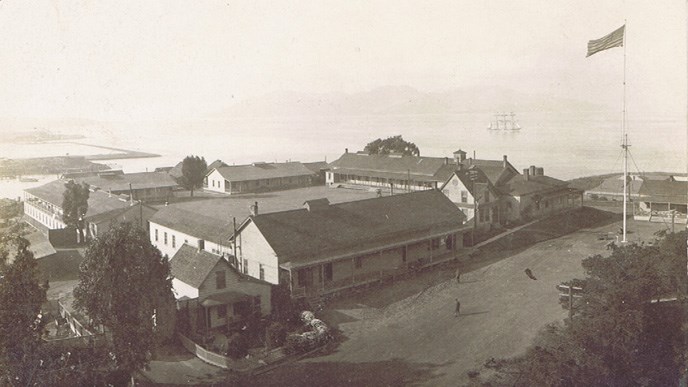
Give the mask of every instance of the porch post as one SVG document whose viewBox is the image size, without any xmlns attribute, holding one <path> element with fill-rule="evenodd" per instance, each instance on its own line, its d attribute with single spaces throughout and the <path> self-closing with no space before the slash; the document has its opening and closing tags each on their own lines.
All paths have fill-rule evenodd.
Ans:
<svg viewBox="0 0 688 387">
<path fill-rule="evenodd" d="M 352 285 L 355 284 L 355 257 L 352 257 Z"/>
<path fill-rule="evenodd" d="M 321 264 L 320 267 L 320 273 L 321 285 L 321 289 L 323 292 L 325 288 L 324 285 L 324 264 Z"/>
<path fill-rule="evenodd" d="M 431 238 L 429 242 L 430 246 L 430 263 L 434 262 L 433 261 L 434 242 L 434 238 Z"/>
</svg>

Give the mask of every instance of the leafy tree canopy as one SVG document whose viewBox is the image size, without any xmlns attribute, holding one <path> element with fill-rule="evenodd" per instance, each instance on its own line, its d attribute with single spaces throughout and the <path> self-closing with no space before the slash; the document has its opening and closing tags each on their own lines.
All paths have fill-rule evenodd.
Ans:
<svg viewBox="0 0 688 387">
<path fill-rule="evenodd" d="M 88 210 L 88 201 L 90 194 L 89 187 L 87 183 L 78 184 L 71 180 L 65 184 L 65 190 L 63 194 L 63 201 L 62 206 L 63 212 L 62 219 L 66 225 L 77 229 L 81 241 L 83 241 L 83 219 Z"/>
<path fill-rule="evenodd" d="M 145 232 L 129 223 L 122 223 L 110 229 L 107 233 L 91 242 L 86 251 L 85 258 L 80 267 L 80 282 L 74 291 L 75 307 L 85 313 L 96 324 L 102 324 L 107 328 L 112 336 L 112 351 L 115 355 L 118 369 L 131 373 L 144 367 L 148 364 L 147 354 L 154 349 L 157 338 L 170 333 L 169 326 L 174 326 L 174 303 L 169 262 L 150 242 Z"/>
<path fill-rule="evenodd" d="M 398 153 L 406 155 L 419 156 L 420 152 L 418 147 L 413 143 L 405 141 L 400 134 L 396 136 L 389 137 L 383 140 L 379 138 L 369 143 L 365 146 L 364 151 L 370 154 L 383 154 Z"/>
<path fill-rule="evenodd" d="M 192 198 L 194 189 L 202 188 L 207 168 L 207 163 L 203 157 L 195 156 L 187 156 L 182 163 L 182 175 L 177 179 L 177 183 L 184 188 L 190 190 Z"/>
<path fill-rule="evenodd" d="M 0 240 L 0 257 L 2 261 L 0 268 L 0 385 L 30 385 L 32 376 L 32 367 L 28 366 L 34 358 L 40 344 L 43 325 L 39 315 L 42 304 L 46 301 L 46 289 L 39 285 L 36 261 L 32 252 L 28 249 L 29 243 L 26 239 L 15 235 L 1 235 Z"/>
<path fill-rule="evenodd" d="M 633 244 L 617 248 L 608 258 L 597 255 L 584 259 L 583 264 L 587 277 L 569 282 L 583 288 L 582 297 L 575 299 L 572 318 L 566 320 L 565 324 L 552 324 L 539 334 L 534 343 L 524 356 L 507 362 L 494 383 L 522 386 L 538 385 L 557 386 L 605 386 L 676 385 L 681 371 L 685 366 L 687 346 L 685 339 L 686 328 L 685 317 L 688 281 L 686 273 L 686 231 L 667 235 L 658 246 L 641 246 Z M 673 298 L 678 300 L 660 302 L 656 300 Z M 521 375 L 514 385 L 514 373 Z"/>
</svg>

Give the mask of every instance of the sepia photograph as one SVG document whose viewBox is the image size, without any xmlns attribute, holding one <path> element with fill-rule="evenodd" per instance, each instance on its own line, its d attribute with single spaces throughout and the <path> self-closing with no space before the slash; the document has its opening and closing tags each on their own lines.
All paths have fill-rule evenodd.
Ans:
<svg viewBox="0 0 688 387">
<path fill-rule="evenodd" d="M 0 386 L 465 386 L 469 387 L 688 386 L 688 5 L 687 1 L 594 0 L 376 0 L 32 1 L 0 0 L 0 379 Z"/>
</svg>

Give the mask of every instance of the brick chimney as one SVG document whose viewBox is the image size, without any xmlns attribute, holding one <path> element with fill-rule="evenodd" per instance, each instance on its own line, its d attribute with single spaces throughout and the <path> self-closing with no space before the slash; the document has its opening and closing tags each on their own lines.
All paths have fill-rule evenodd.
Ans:
<svg viewBox="0 0 688 387">
<path fill-rule="evenodd" d="M 529 171 L 531 176 L 535 176 L 536 174 L 536 167 L 533 165 L 531 165 Z"/>
<path fill-rule="evenodd" d="M 527 168 L 523 170 L 523 175 L 526 181 L 530 180 L 529 179 L 530 174 L 529 172 L 531 171 Z"/>
<path fill-rule="evenodd" d="M 258 203 L 257 200 L 254 204 L 250 206 L 250 212 L 251 216 L 256 216 L 259 214 L 259 210 Z"/>
<path fill-rule="evenodd" d="M 345 153 L 349 153 L 348 150 L 348 148 L 345 148 Z"/>
<path fill-rule="evenodd" d="M 503 168 L 507 168 L 508 163 L 507 156 L 508 155 L 503 155 Z"/>
</svg>

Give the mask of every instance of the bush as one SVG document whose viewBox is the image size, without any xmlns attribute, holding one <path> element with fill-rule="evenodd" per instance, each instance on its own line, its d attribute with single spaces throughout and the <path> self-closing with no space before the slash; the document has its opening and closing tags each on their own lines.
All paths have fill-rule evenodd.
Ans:
<svg viewBox="0 0 688 387">
<path fill-rule="evenodd" d="M 247 342 L 244 336 L 239 333 L 234 333 L 229 337 L 228 341 L 227 356 L 228 356 L 234 359 L 237 359 L 244 356 L 248 353 L 248 349 Z"/>
<path fill-rule="evenodd" d="M 597 200 L 599 197 L 599 195 L 595 194 L 591 194 L 589 195 L 590 199 L 595 200 Z"/>
<path fill-rule="evenodd" d="M 265 334 L 265 343 L 267 349 L 271 349 L 282 346 L 285 342 L 286 336 L 286 328 L 282 323 L 275 321 L 270 324 L 266 329 Z"/>
</svg>

